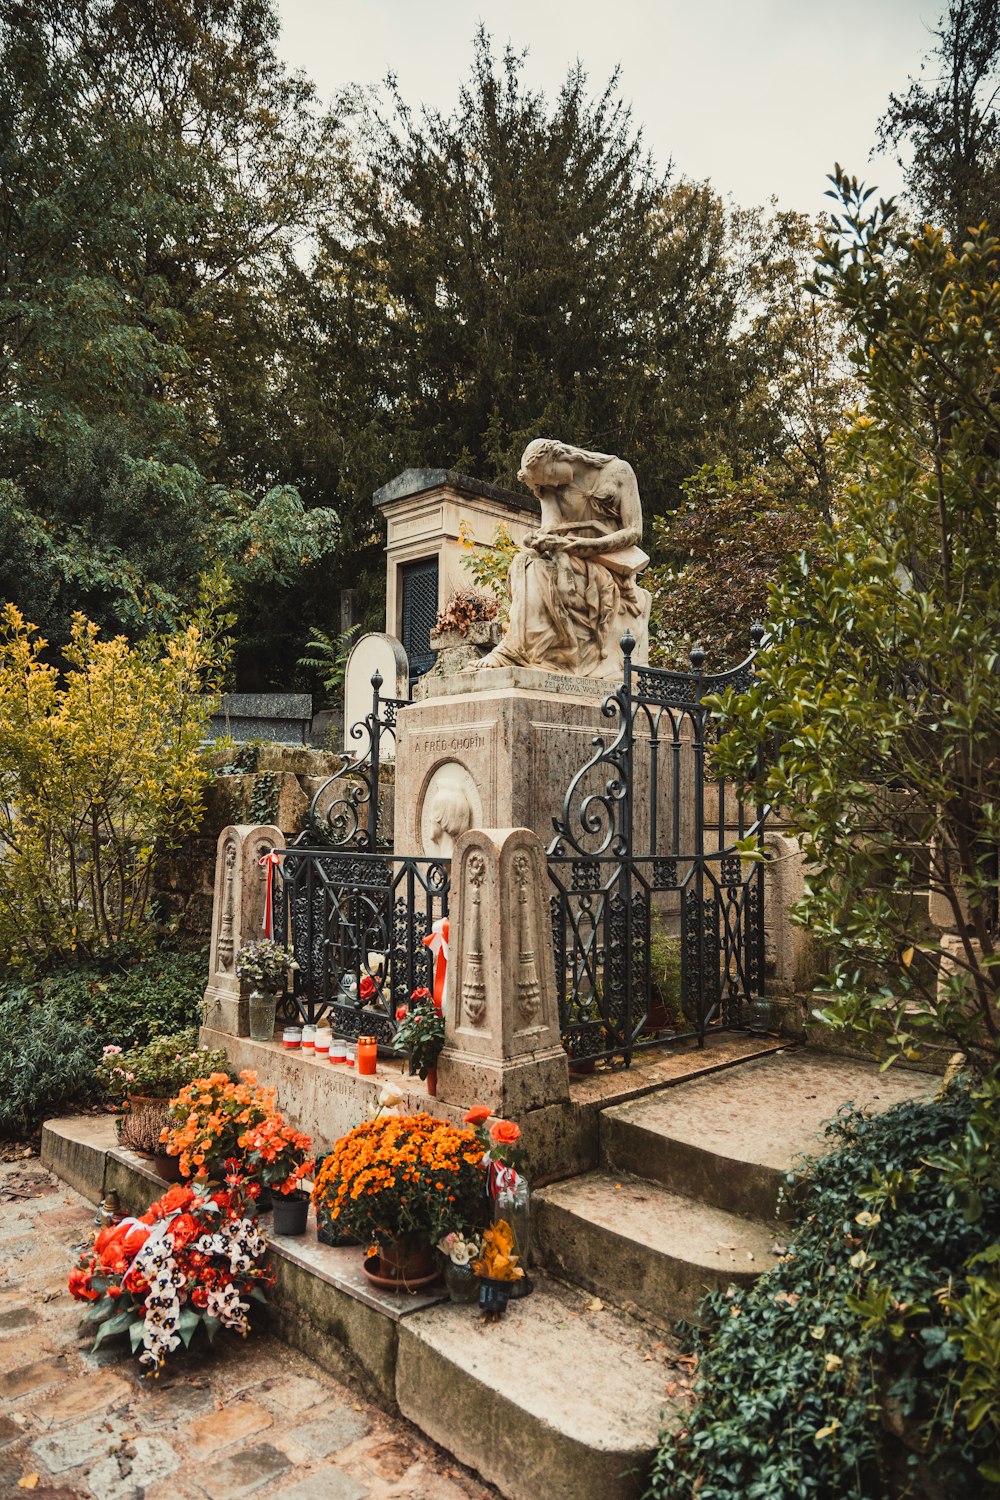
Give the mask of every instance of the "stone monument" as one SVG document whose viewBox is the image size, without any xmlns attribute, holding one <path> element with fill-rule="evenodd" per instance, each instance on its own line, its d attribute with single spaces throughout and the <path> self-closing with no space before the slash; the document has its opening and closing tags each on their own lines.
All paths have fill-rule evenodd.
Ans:
<svg viewBox="0 0 1000 1500">
<path fill-rule="evenodd" d="M 416 686 L 415 701 L 400 715 L 397 733 L 396 839 L 398 848 L 437 857 L 464 828 L 530 827 L 546 845 L 571 777 L 589 756 L 595 735 L 610 731 L 600 705 L 622 679 L 621 637 L 628 628 L 636 639 L 633 662 L 647 662 L 650 595 L 636 581 L 648 558 L 641 549 L 642 509 L 634 471 L 622 459 L 539 438 L 526 447 L 519 476 L 536 499 L 538 525 L 523 535 L 509 573 L 510 625 L 500 643 L 482 660 L 453 675 L 429 674 Z"/>
<path fill-rule="evenodd" d="M 642 512 L 636 477 L 630 465 L 617 457 L 576 448 L 552 439 L 536 439 L 526 447 L 518 477 L 539 500 L 541 526 L 525 537 L 509 571 L 510 621 L 506 636 L 488 657 L 469 670 L 510 666 L 531 667 L 588 678 L 618 680 L 622 668 L 621 639 L 627 629 L 637 641 L 632 660 L 641 665 L 648 661 L 649 593 L 637 586 L 636 578 L 650 560 L 638 545 L 642 534 Z"/>
<path fill-rule="evenodd" d="M 446 1043 L 438 1066 L 438 1085 L 442 1098 L 487 1104 L 494 1114 L 523 1118 L 527 1112 L 568 1097 L 568 1060 L 561 1044 L 552 948 L 547 917 L 547 876 L 544 851 L 528 829 L 475 829 L 462 833 L 455 846 L 452 868 L 454 898 L 449 966 L 453 966 L 457 982 L 449 984 L 445 1005 Z"/>
<path fill-rule="evenodd" d="M 266 874 L 260 863 L 265 854 L 285 848 L 284 834 L 274 825 L 230 825 L 223 830 L 218 839 L 208 984 L 204 996 L 204 1025 L 212 1030 L 235 1036 L 246 1036 L 249 1032 L 248 1010 L 235 969 L 236 956 L 245 942 L 261 937 L 266 887 Z"/>
</svg>

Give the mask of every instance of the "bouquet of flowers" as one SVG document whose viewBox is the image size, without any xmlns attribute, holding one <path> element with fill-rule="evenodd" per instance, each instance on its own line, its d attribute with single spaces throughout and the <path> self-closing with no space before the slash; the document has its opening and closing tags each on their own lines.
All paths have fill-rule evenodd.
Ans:
<svg viewBox="0 0 1000 1500">
<path fill-rule="evenodd" d="M 454 1265 L 462 1267 L 469 1266 L 481 1253 L 483 1241 L 481 1237 L 462 1230 L 456 1230 L 450 1232 L 437 1242 L 437 1248 Z"/>
<path fill-rule="evenodd" d="M 197 1046 L 197 1030 L 193 1027 L 175 1033 L 157 1037 L 145 1046 L 137 1046 L 125 1051 L 116 1046 L 106 1046 L 94 1072 L 107 1093 L 120 1098 L 133 1095 L 166 1099 L 173 1095 L 190 1080 L 227 1067 L 228 1059 L 224 1049 L 211 1050 Z"/>
<path fill-rule="evenodd" d="M 314 1163 L 310 1158 L 312 1143 L 311 1137 L 295 1130 L 277 1113 L 249 1130 L 239 1138 L 239 1144 L 246 1154 L 247 1167 L 254 1177 L 273 1193 L 288 1195 L 302 1191 L 302 1180 L 312 1172 Z"/>
<path fill-rule="evenodd" d="M 169 1124 L 162 1130 L 161 1143 L 166 1154 L 179 1156 L 182 1177 L 221 1181 L 226 1174 L 227 1164 L 235 1160 L 238 1167 L 246 1149 L 242 1143 L 255 1127 L 281 1116 L 275 1108 L 275 1088 L 258 1086 L 255 1072 L 247 1070 L 240 1073 L 240 1082 L 234 1083 L 227 1073 L 219 1072 L 192 1081 L 171 1100 L 168 1111 Z"/>
<path fill-rule="evenodd" d="M 525 1273 L 516 1249 L 516 1242 L 510 1225 L 504 1220 L 499 1220 L 484 1231 L 480 1256 L 473 1262 L 472 1269 L 477 1276 L 496 1281 L 515 1281 L 524 1277 Z"/>
<path fill-rule="evenodd" d="M 167 1358 L 182 1344 L 187 1347 L 200 1324 L 212 1340 L 222 1327 L 248 1335 L 250 1300 L 266 1302 L 265 1291 L 274 1281 L 265 1259 L 266 1243 L 254 1217 L 245 1215 L 237 1183 L 231 1188 L 210 1193 L 184 1185 L 175 1185 L 139 1219 L 127 1218 L 98 1232 L 92 1248 L 82 1253 L 69 1277 L 69 1290 L 76 1299 L 90 1304 L 84 1319 L 96 1325 L 95 1349 L 107 1338 L 126 1331 L 147 1375 L 157 1376 Z"/>
<path fill-rule="evenodd" d="M 250 940 L 241 946 L 236 956 L 235 969 L 237 976 L 243 984 L 259 990 L 283 989 L 288 970 L 297 967 L 292 953 L 270 938 Z"/>
<path fill-rule="evenodd" d="M 382 1247 L 408 1234 L 434 1245 L 452 1229 L 483 1218 L 485 1175 L 482 1145 L 473 1132 L 423 1114 L 404 1116 L 382 1116 L 359 1125 L 339 1141 L 322 1165 L 312 1192 L 319 1222 L 361 1243 L 377 1243 Z"/>
<path fill-rule="evenodd" d="M 400 1006 L 395 1013 L 398 1024 L 393 1041 L 393 1050 L 408 1057 L 410 1074 L 425 1079 L 429 1070 L 435 1067 L 444 1044 L 445 1032 L 443 1015 L 436 1007 L 428 989 L 422 987 L 412 991 L 410 1006 Z"/>
<path fill-rule="evenodd" d="M 456 632 L 465 636 L 473 623 L 491 621 L 498 616 L 499 602 L 496 596 L 483 590 L 469 588 L 452 592 L 443 609 L 438 612 L 433 628 L 435 632 Z"/>
</svg>

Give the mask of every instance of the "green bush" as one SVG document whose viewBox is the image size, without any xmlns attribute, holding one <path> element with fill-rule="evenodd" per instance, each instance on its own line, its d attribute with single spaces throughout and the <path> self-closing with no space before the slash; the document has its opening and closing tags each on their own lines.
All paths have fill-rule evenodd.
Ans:
<svg viewBox="0 0 1000 1500">
<path fill-rule="evenodd" d="M 207 969 L 205 950 L 181 951 L 164 948 L 121 958 L 112 966 L 80 965 L 61 968 L 35 980 L 9 979 L 0 983 L 0 1034 L 4 1039 L 0 1067 L 0 1136 L 29 1133 L 46 1117 L 102 1096 L 93 1072 L 105 1046 L 143 1047 L 156 1037 L 198 1025 Z"/>
<path fill-rule="evenodd" d="M 52 1008 L 58 1015 L 95 1034 L 99 1054 L 102 1047 L 110 1044 L 126 1048 L 145 1044 L 160 1034 L 175 1032 L 200 1023 L 200 1004 L 207 977 L 207 958 L 204 949 L 188 951 L 161 948 L 120 958 L 112 965 L 84 964 L 62 967 L 32 980 L 12 979 L 0 984 L 0 1005 L 26 1010 L 40 1005 Z"/>
<path fill-rule="evenodd" d="M 969 1089 L 955 1088 L 933 1103 L 907 1103 L 873 1119 L 854 1113 L 827 1127 L 841 1146 L 809 1167 L 803 1178 L 796 1230 L 788 1254 L 750 1288 L 712 1295 L 707 1302 L 695 1408 L 683 1434 L 665 1438 L 655 1461 L 645 1500 L 813 1500 L 884 1500 L 905 1495 L 985 1494 L 984 1479 L 994 1479 L 1000 1419 L 997 1391 L 985 1398 L 983 1349 L 992 1346 L 990 1331 L 969 1321 L 984 1309 L 978 1286 L 991 1264 L 979 1260 L 1000 1235 L 1000 1183 L 985 1181 L 970 1215 L 944 1165 L 971 1147 L 979 1130 Z"/>
<path fill-rule="evenodd" d="M 16 1137 L 28 1134 L 45 1118 L 87 1101 L 95 1092 L 94 1069 L 100 1050 L 93 1036 L 49 1004 L 23 1008 L 7 999 L 0 1001 L 0 1031 L 4 1040 L 0 1053 L 0 1137 Z"/>
</svg>

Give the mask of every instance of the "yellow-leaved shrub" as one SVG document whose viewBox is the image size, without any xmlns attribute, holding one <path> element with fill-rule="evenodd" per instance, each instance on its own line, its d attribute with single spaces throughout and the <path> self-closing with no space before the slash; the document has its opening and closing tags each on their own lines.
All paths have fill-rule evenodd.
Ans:
<svg viewBox="0 0 1000 1500">
<path fill-rule="evenodd" d="M 153 867 L 158 856 L 197 828 L 209 772 L 202 741 L 228 651 L 215 601 L 206 602 L 171 633 L 131 645 L 123 636 L 103 640 L 97 627 L 81 615 L 76 616 L 61 672 L 46 658 L 47 643 L 12 603 L 0 609 L 0 963 L 29 967 L 55 959 L 92 955 L 141 936 L 147 926 Z"/>
</svg>

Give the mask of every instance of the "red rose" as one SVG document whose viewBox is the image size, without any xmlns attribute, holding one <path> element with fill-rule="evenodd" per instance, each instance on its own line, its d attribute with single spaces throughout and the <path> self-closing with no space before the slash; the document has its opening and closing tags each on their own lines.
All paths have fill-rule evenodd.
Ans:
<svg viewBox="0 0 1000 1500">
<path fill-rule="evenodd" d="M 506 1120 L 498 1120 L 490 1129 L 490 1138 L 495 1144 L 503 1146 L 512 1146 L 520 1139 L 521 1133 L 519 1126 L 514 1122 Z"/>
<path fill-rule="evenodd" d="M 422 1001 L 432 998 L 429 989 L 425 987 L 420 987 L 413 990 L 411 994 L 411 999 L 415 1001 Z"/>
<path fill-rule="evenodd" d="M 78 1300 L 85 1300 L 90 1301 L 97 1300 L 100 1294 L 91 1284 L 91 1271 L 75 1267 L 70 1273 L 68 1283 L 68 1288 L 72 1296 Z"/>
<path fill-rule="evenodd" d="M 371 999 L 378 991 L 378 987 L 370 975 L 366 975 L 361 978 L 359 989 L 359 995 L 362 1000 L 367 1001 Z"/>
<path fill-rule="evenodd" d="M 485 1122 L 489 1118 L 491 1111 L 487 1106 L 477 1106 L 471 1108 L 464 1116 L 464 1123 L 472 1126 L 476 1126 Z"/>
<path fill-rule="evenodd" d="M 171 1223 L 169 1232 L 176 1249 L 182 1249 L 201 1234 L 200 1226 L 190 1213 L 182 1213 Z"/>
</svg>

